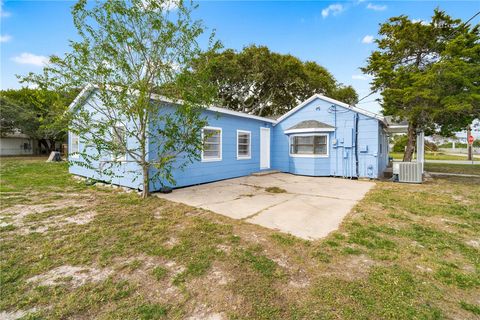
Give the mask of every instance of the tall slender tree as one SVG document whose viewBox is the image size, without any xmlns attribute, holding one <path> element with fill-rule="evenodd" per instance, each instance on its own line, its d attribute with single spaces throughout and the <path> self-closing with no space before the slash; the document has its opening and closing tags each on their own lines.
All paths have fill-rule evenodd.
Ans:
<svg viewBox="0 0 480 320">
<path fill-rule="evenodd" d="M 215 90 L 205 81 L 203 72 L 192 74 L 182 72 L 191 68 L 192 62 L 203 52 L 198 39 L 204 32 L 203 22 L 192 19 L 192 11 L 196 8 L 195 4 L 166 0 L 109 0 L 92 3 L 81 0 L 73 6 L 72 15 L 80 40 L 71 42 L 71 51 L 63 57 L 52 56 L 42 75 L 30 74 L 24 81 L 39 83 L 49 88 L 86 87 L 88 94 L 76 103 L 76 109 L 72 113 L 71 131 L 79 136 L 86 148 L 78 151 L 81 156 L 76 160 L 73 156 L 70 161 L 98 171 L 111 179 L 121 171 L 114 168 L 126 166 L 135 179 L 142 178 L 143 197 L 149 196 L 150 182 L 175 183 L 172 173 L 174 168 L 184 168 L 189 162 L 199 158 L 199 151 L 202 147 L 201 128 L 207 124 L 202 114 L 203 107 L 211 103 Z M 158 94 L 177 105 L 173 110 L 171 105 L 157 101 Z M 211 35 L 208 50 L 213 50 L 218 46 Z"/>
</svg>

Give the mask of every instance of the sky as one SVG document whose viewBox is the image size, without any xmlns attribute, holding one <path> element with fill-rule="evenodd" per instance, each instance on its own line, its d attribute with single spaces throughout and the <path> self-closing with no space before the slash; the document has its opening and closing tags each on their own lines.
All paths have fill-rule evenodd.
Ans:
<svg viewBox="0 0 480 320">
<path fill-rule="evenodd" d="M 245 46 L 253 44 L 266 46 L 275 52 L 292 54 L 304 61 L 314 61 L 327 68 L 340 83 L 353 86 L 361 98 L 370 93 L 369 77 L 358 69 L 366 64 L 366 60 L 372 51 L 376 49 L 374 39 L 378 37 L 377 32 L 379 25 L 390 17 L 401 15 L 406 15 L 412 19 L 429 21 L 435 7 L 444 10 L 453 17 L 465 21 L 480 10 L 480 1 L 382 1 L 352 0 L 343 1 L 198 1 L 199 7 L 194 14 L 195 18 L 201 19 L 210 30 L 215 30 L 217 39 L 223 43 L 224 47 L 240 50 Z M 40 72 L 51 54 L 62 55 L 69 50 L 69 39 L 78 39 L 70 14 L 73 1 L 17 1 L 3 1 L 0 13 L 0 88 L 5 89 L 22 87 L 15 75 L 24 75 L 30 72 Z M 373 112 L 380 112 L 381 108 L 375 100 L 379 95 L 373 95 L 360 102 L 357 106 Z M 480 24 L 480 15 L 471 23 Z"/>
</svg>

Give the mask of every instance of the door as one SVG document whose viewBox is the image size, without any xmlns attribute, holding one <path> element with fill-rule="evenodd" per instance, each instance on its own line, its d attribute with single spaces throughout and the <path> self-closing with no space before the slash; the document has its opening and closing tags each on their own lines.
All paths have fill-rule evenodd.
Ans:
<svg viewBox="0 0 480 320">
<path fill-rule="evenodd" d="M 269 169 L 270 167 L 270 129 L 268 128 L 261 127 L 260 130 L 260 169 Z"/>
</svg>

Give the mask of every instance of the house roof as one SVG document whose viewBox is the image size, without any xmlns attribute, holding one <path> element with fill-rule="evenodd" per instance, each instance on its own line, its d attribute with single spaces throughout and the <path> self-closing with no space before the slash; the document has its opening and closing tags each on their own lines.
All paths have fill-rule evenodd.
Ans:
<svg viewBox="0 0 480 320">
<path fill-rule="evenodd" d="M 267 122 L 275 124 L 277 121 L 274 119 L 252 115 L 224 108 L 214 106 L 210 106 L 205 109 L 210 111 L 236 116 L 246 118 Z M 67 109 L 71 110 L 76 107 L 83 97 L 85 95 L 91 92 L 95 87 L 91 85 L 87 85 L 72 102 Z M 152 94 L 152 98 L 158 101 L 160 101 L 175 104 L 180 104 L 183 102 L 180 100 L 175 101 L 166 97 L 156 94 Z"/>
<path fill-rule="evenodd" d="M 395 117 L 391 116 L 385 116 L 385 120 L 387 127 L 387 132 L 392 133 L 406 133 L 408 129 L 408 122 L 405 120 L 397 120 Z"/>
<path fill-rule="evenodd" d="M 279 118 L 277 119 L 277 123 L 282 121 L 298 111 L 311 102 L 318 99 L 334 104 L 364 115 L 381 121 L 386 125 L 385 118 L 382 116 L 366 110 L 353 106 L 347 104 L 337 100 L 325 96 L 320 94 L 315 94 Z"/>
<path fill-rule="evenodd" d="M 314 120 L 306 120 L 300 122 L 289 128 L 286 130 L 303 129 L 334 129 L 335 127 L 325 123 Z"/>
<path fill-rule="evenodd" d="M 275 119 L 248 114 L 220 107 L 212 106 L 205 108 L 210 111 L 231 115 L 246 118 L 272 123 L 274 125 L 282 121 L 298 111 L 308 104 L 316 99 L 319 99 L 345 108 L 364 115 L 378 120 L 385 124 L 388 128 L 389 124 L 383 116 L 374 113 L 342 102 L 325 96 L 320 94 L 314 94 L 314 95 L 277 119 Z M 80 102 L 84 95 L 88 94 L 96 88 L 91 85 L 87 85 L 74 100 L 69 107 L 69 111 L 73 108 Z M 181 100 L 174 101 L 163 96 L 155 94 L 151 96 L 156 100 L 176 104 L 181 104 Z"/>
</svg>

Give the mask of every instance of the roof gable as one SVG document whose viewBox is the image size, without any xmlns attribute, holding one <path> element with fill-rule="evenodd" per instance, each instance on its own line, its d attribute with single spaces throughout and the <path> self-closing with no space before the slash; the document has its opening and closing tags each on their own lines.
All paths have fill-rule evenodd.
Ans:
<svg viewBox="0 0 480 320">
<path fill-rule="evenodd" d="M 383 116 L 368 111 L 354 106 L 349 105 L 340 101 L 325 96 L 320 94 L 315 94 L 279 118 L 277 120 L 277 124 L 293 114 L 299 111 L 304 107 L 313 101 L 319 99 L 342 107 L 375 119 L 376 119 L 385 123 L 385 120 Z"/>
</svg>

